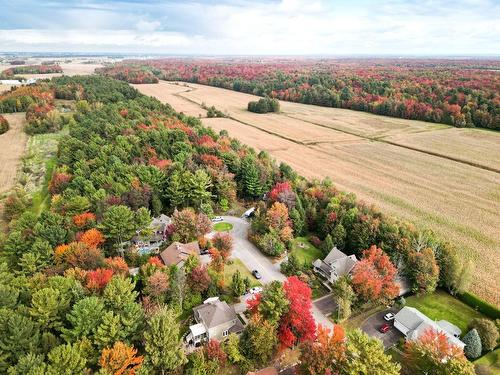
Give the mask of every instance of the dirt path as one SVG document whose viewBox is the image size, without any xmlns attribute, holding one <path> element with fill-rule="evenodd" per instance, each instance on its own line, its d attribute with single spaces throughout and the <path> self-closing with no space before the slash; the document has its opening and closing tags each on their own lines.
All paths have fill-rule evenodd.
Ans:
<svg viewBox="0 0 500 375">
<path fill-rule="evenodd" d="M 360 112 L 292 103 L 282 102 L 280 114 L 254 114 L 246 110 L 247 102 L 258 97 L 223 89 L 193 84 L 174 84 L 162 82 L 157 85 L 136 85 L 138 89 L 145 94 L 154 96 L 164 102 L 169 102 L 176 110 L 191 114 L 199 113 L 201 102 L 230 114 L 230 118 L 204 118 L 203 123 L 217 131 L 228 130 L 230 134 L 256 149 L 269 151 L 277 160 L 286 162 L 307 178 L 323 178 L 329 176 L 340 189 L 356 193 L 361 198 L 380 207 L 383 211 L 437 232 L 441 237 L 455 244 L 465 256 L 474 259 L 477 269 L 471 288 L 473 292 L 493 303 L 500 305 L 500 298 L 497 282 L 500 277 L 500 260 L 498 253 L 500 242 L 500 176 L 496 170 L 500 164 L 500 133 L 471 129 L 457 129 L 442 125 L 384 117 Z"/>
</svg>

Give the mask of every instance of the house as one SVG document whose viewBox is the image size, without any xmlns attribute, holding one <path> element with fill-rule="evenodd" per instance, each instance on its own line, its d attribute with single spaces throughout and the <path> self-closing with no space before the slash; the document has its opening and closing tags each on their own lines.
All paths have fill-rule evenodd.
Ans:
<svg viewBox="0 0 500 375">
<path fill-rule="evenodd" d="M 220 301 L 219 297 L 213 297 L 204 301 L 203 304 L 193 308 L 194 318 L 197 323 L 189 327 L 189 332 L 185 339 L 186 343 L 190 345 L 198 346 L 211 339 L 215 339 L 219 341 L 225 340 L 228 335 L 232 333 L 238 334 L 242 332 L 244 328 L 243 324 L 239 319 L 235 311 L 233 306 L 229 306 L 226 301 Z"/>
<path fill-rule="evenodd" d="M 318 259 L 313 262 L 314 271 L 321 276 L 327 280 L 331 284 L 335 283 L 338 278 L 345 275 L 349 275 L 352 270 L 358 261 L 354 255 L 346 255 L 341 251 L 334 247 L 326 257 L 322 260 Z"/>
<path fill-rule="evenodd" d="M 260 370 L 254 372 L 252 371 L 247 373 L 247 375 L 277 375 L 279 374 L 278 370 L 274 367 L 270 366 L 272 367 L 267 367 Z"/>
<path fill-rule="evenodd" d="M 174 242 L 166 248 L 160 253 L 160 257 L 164 264 L 168 266 L 175 265 L 181 268 L 189 255 L 193 255 L 199 258 L 200 249 L 197 240 L 189 243 L 185 244 L 178 242 Z"/>
<path fill-rule="evenodd" d="M 395 315 L 394 322 L 394 327 L 400 331 L 405 336 L 407 340 L 416 340 L 425 332 L 430 329 L 435 331 L 444 333 L 450 344 L 457 346 L 463 349 L 465 345 L 459 338 L 461 333 L 460 329 L 448 321 L 442 320 L 436 322 L 429 318 L 418 310 L 412 307 L 405 306 Z"/>
<path fill-rule="evenodd" d="M 135 245 L 139 254 L 149 254 L 158 250 L 165 240 L 166 236 L 165 232 L 167 227 L 171 224 L 171 220 L 168 216 L 161 214 L 160 216 L 153 218 L 149 225 L 148 225 L 147 229 L 137 232 L 135 236 L 132 238 L 131 243 Z M 124 247 L 129 246 L 130 242 L 126 242 L 121 245 Z"/>
</svg>

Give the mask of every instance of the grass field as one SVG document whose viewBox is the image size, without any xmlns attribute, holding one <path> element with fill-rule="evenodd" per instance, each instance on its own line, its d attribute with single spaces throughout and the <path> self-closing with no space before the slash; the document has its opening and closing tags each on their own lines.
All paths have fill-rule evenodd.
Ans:
<svg viewBox="0 0 500 375">
<path fill-rule="evenodd" d="M 301 264 L 303 264 L 308 267 L 312 267 L 312 262 L 319 258 L 322 258 L 322 251 L 311 244 L 306 237 L 297 237 L 292 241 L 291 252 L 292 254 L 296 255 Z"/>
<path fill-rule="evenodd" d="M 231 223 L 224 222 L 221 222 L 214 224 L 213 228 L 214 230 L 219 232 L 228 231 L 232 230 L 233 226 Z"/>
<path fill-rule="evenodd" d="M 430 318 L 434 320 L 446 320 L 454 324 L 462 330 L 462 334 L 467 333 L 467 327 L 470 321 L 475 318 L 484 318 L 484 316 L 470 307 L 466 305 L 457 299 L 442 291 L 436 291 L 435 293 L 419 296 L 411 296 L 406 299 L 406 305 L 417 309 Z"/>
<path fill-rule="evenodd" d="M 248 277 L 251 282 L 251 287 L 257 286 L 261 286 L 261 283 L 252 275 L 250 270 L 248 270 L 244 264 L 239 259 L 231 258 L 231 264 L 226 264 L 224 268 L 224 278 L 226 287 L 230 287 L 232 279 L 232 275 L 238 270 L 239 270 L 243 278 Z"/>
<path fill-rule="evenodd" d="M 497 349 L 487 354 L 475 361 L 474 360 L 474 365 L 477 366 L 485 366 L 490 370 L 492 375 L 500 375 L 500 349 Z"/>
<path fill-rule="evenodd" d="M 204 102 L 228 113 L 230 118 L 203 118 L 203 123 L 217 131 L 226 130 L 241 141 L 259 150 L 269 151 L 278 161 L 285 161 L 308 179 L 330 177 L 339 189 L 356 193 L 358 197 L 379 207 L 382 211 L 412 222 L 420 227 L 431 229 L 457 246 L 464 256 L 472 258 L 478 271 L 472 281 L 471 291 L 493 304 L 500 305 L 500 296 L 496 281 L 500 278 L 500 260 L 498 253 L 500 241 L 500 173 L 488 169 L 500 168 L 500 133 L 476 129 L 459 129 L 436 124 L 378 116 L 368 113 L 285 102 L 281 102 L 281 114 L 254 114 L 246 110 L 247 105 L 255 96 L 218 88 L 192 84 L 174 84 L 162 82 L 156 85 L 136 85 L 140 91 L 172 104 L 175 110 L 199 116 L 200 111 L 194 107 Z"/>
</svg>

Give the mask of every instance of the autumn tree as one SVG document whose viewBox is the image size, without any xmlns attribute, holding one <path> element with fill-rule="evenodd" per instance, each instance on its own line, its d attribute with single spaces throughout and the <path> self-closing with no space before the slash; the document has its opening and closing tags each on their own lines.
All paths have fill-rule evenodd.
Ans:
<svg viewBox="0 0 500 375">
<path fill-rule="evenodd" d="M 288 311 L 290 303 L 286 294 L 282 283 L 275 280 L 265 286 L 259 300 L 258 311 L 262 316 L 265 319 L 275 326 L 277 326 L 280 321 L 282 316 Z"/>
<path fill-rule="evenodd" d="M 348 333 L 345 355 L 345 361 L 343 365 L 342 374 L 349 375 L 367 374 L 374 375 L 400 375 L 400 365 L 392 361 L 391 356 L 385 353 L 383 345 L 381 341 L 375 338 L 369 336 L 360 330 L 356 329 Z M 420 373 L 416 371 L 414 374 Z"/>
<path fill-rule="evenodd" d="M 206 266 L 201 265 L 192 269 L 190 275 L 189 273 L 188 282 L 191 289 L 198 292 L 205 292 L 208 288 L 210 284 L 211 280 Z"/>
<path fill-rule="evenodd" d="M 120 341 L 114 343 L 113 347 L 103 349 L 99 362 L 100 367 L 104 370 L 116 375 L 134 375 L 141 366 L 143 360 L 143 356 L 137 356 L 137 350 L 133 346 L 129 346 Z"/>
<path fill-rule="evenodd" d="M 340 372 L 345 358 L 345 338 L 343 328 L 339 325 L 334 326 L 333 332 L 329 329 L 319 325 L 317 329 L 316 337 L 316 341 L 307 341 L 300 345 L 300 361 L 306 373 L 312 375 L 335 374 Z"/>
<path fill-rule="evenodd" d="M 111 257 L 104 259 L 105 267 L 111 269 L 115 275 L 116 274 L 125 276 L 129 274 L 129 269 L 127 264 L 125 260 L 121 257 L 116 256 L 118 257 Z"/>
<path fill-rule="evenodd" d="M 311 311 L 312 307 L 311 290 L 307 285 L 295 276 L 291 276 L 286 279 L 283 285 L 284 290 L 289 303 L 287 312 L 281 317 L 279 328 L 279 338 L 282 345 L 289 347 L 302 342 L 313 340 L 315 336 L 316 325 Z"/>
<path fill-rule="evenodd" d="M 104 262 L 104 257 L 101 250 L 90 246 L 82 242 L 74 242 L 68 245 L 70 246 L 63 252 L 63 258 L 67 264 L 73 267 L 77 267 L 86 270 L 92 270 L 103 266 Z"/>
<path fill-rule="evenodd" d="M 496 348 L 499 337 L 499 329 L 495 323 L 495 322 L 485 318 L 474 318 L 469 325 L 469 329 L 476 329 L 478 333 L 481 340 L 483 350 L 488 351 L 494 350 Z"/>
<path fill-rule="evenodd" d="M 231 256 L 231 254 L 233 247 L 233 240 L 232 236 L 228 233 L 225 233 L 217 232 L 212 239 L 212 243 L 214 247 L 216 247 L 219 251 L 225 262 Z"/>
<path fill-rule="evenodd" d="M 353 289 L 351 285 L 348 277 L 343 276 L 338 279 L 333 286 L 333 290 L 332 292 L 335 297 L 337 304 L 337 318 L 341 321 L 346 319 L 350 317 L 351 313 L 351 306 L 356 296 Z"/>
<path fill-rule="evenodd" d="M 240 351 L 245 357 L 261 365 L 266 364 L 273 356 L 278 342 L 276 334 L 276 328 L 257 314 L 255 314 L 245 328 L 240 338 Z"/>
<path fill-rule="evenodd" d="M 81 236 L 79 240 L 81 242 L 82 242 L 86 244 L 90 247 L 97 248 L 104 243 L 105 240 L 104 237 L 100 231 L 94 228 L 93 228 L 84 232 Z"/>
<path fill-rule="evenodd" d="M 242 296 L 245 292 L 245 285 L 243 279 L 239 270 L 235 270 L 237 271 L 232 275 L 231 288 L 233 295 L 233 296 L 238 297 Z"/>
<path fill-rule="evenodd" d="M 220 342 L 214 339 L 210 339 L 205 348 L 207 356 L 209 360 L 215 360 L 220 366 L 224 366 L 225 365 L 227 360 L 227 356 L 225 352 L 223 350 L 221 346 Z"/>
<path fill-rule="evenodd" d="M 417 340 L 407 341 L 405 345 L 404 358 L 404 364 L 403 373 L 410 375 L 417 374 L 455 375 L 475 375 L 474 365 L 467 360 L 461 348 L 450 343 L 446 335 L 442 332 L 438 332 L 432 329 L 428 329 Z"/>
<path fill-rule="evenodd" d="M 113 276 L 113 270 L 109 269 L 97 268 L 99 269 L 89 271 L 87 274 L 87 282 L 86 287 L 91 290 L 95 291 L 99 291 L 103 290 L 105 286 L 106 286 Z"/>
<path fill-rule="evenodd" d="M 168 275 L 160 270 L 156 270 L 150 277 L 149 276 L 146 282 L 146 286 L 144 290 L 145 293 L 150 296 L 155 300 L 159 302 L 164 302 L 166 297 L 166 293 L 169 288 L 169 282 Z"/>
<path fill-rule="evenodd" d="M 171 310 L 166 308 L 162 308 L 152 317 L 148 323 L 148 327 L 144 333 L 146 358 L 146 362 L 155 369 L 163 374 L 176 369 L 186 363 L 186 358 L 182 348 L 182 344 L 179 339 L 179 325 L 175 313 Z"/>
<path fill-rule="evenodd" d="M 197 215 L 192 208 L 186 208 L 180 211 L 176 210 L 172 217 L 172 223 L 175 230 L 173 239 L 182 242 L 187 242 L 195 240 L 196 238 L 204 235 L 210 231 L 212 227 L 212 224 L 210 220 L 206 215 L 201 213 Z"/>
<path fill-rule="evenodd" d="M 357 263 L 352 273 L 352 283 L 355 290 L 361 298 L 367 301 L 384 301 L 394 299 L 399 293 L 399 287 L 395 281 L 397 270 L 388 257 L 381 249 L 374 245 L 364 251 L 362 260 Z"/>
</svg>

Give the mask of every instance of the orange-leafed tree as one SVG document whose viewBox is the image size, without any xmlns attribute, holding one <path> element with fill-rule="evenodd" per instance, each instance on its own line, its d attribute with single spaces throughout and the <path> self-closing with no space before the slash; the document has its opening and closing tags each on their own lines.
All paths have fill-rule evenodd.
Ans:
<svg viewBox="0 0 500 375">
<path fill-rule="evenodd" d="M 143 361 L 143 356 L 137 356 L 137 350 L 133 346 L 129 346 L 120 341 L 114 343 L 113 347 L 103 349 L 100 359 L 99 364 L 103 370 L 115 375 L 134 375 L 141 366 Z"/>
<path fill-rule="evenodd" d="M 113 276 L 113 270 L 109 269 L 98 268 L 98 269 L 87 272 L 87 282 L 86 287 L 91 290 L 97 291 L 101 291 L 106 286 Z"/>
<path fill-rule="evenodd" d="M 100 249 L 92 247 L 83 242 L 73 242 L 69 244 L 69 248 L 64 252 L 63 259 L 67 264 L 73 267 L 77 267 L 81 268 L 85 270 L 93 270 L 97 268 L 102 267 L 104 263 L 104 257 Z"/>
<path fill-rule="evenodd" d="M 56 262 L 60 262 L 64 259 L 65 253 L 69 250 L 70 246 L 67 244 L 60 244 L 62 245 L 58 245 L 54 250 L 54 257 L 56 261 Z"/>
<path fill-rule="evenodd" d="M 209 252 L 211 259 L 210 267 L 214 270 L 219 273 L 222 273 L 224 270 L 224 259 L 220 252 L 217 248 L 213 247 L 209 249 Z"/>
<path fill-rule="evenodd" d="M 403 373 L 408 375 L 413 374 L 464 375 L 474 375 L 475 373 L 473 364 L 467 360 L 461 348 L 450 343 L 445 333 L 431 329 L 427 329 L 417 340 L 407 341 L 405 345 Z"/>
<path fill-rule="evenodd" d="M 113 257 L 107 258 L 104 260 L 106 268 L 113 270 L 114 274 L 127 275 L 128 275 L 128 266 L 125 260 L 121 257 L 117 256 L 118 257 Z"/>
<path fill-rule="evenodd" d="M 397 274 L 397 270 L 388 257 L 381 249 L 374 245 L 364 251 L 362 260 L 356 264 L 352 274 L 352 283 L 355 290 L 361 298 L 367 301 L 380 301 L 394 299 L 399 293 L 399 287 L 395 280 Z"/>
<path fill-rule="evenodd" d="M 228 233 L 216 233 L 213 238 L 212 240 L 213 246 L 219 250 L 219 252 L 225 262 L 230 256 L 233 248 L 233 240 L 232 236 Z"/>
<path fill-rule="evenodd" d="M 300 359 L 306 373 L 312 375 L 335 374 L 339 374 L 340 369 L 345 358 L 345 336 L 343 328 L 339 325 L 334 326 L 333 332 L 329 329 L 319 325 L 316 332 L 317 339 L 314 341 L 307 341 L 301 345 Z"/>
<path fill-rule="evenodd" d="M 80 242 L 82 242 L 93 248 L 97 248 L 105 242 L 105 239 L 102 233 L 98 230 L 94 228 L 91 228 L 83 233 L 80 238 Z"/>
<path fill-rule="evenodd" d="M 96 221 L 96 215 L 90 212 L 86 212 L 84 213 L 73 216 L 72 220 L 76 227 L 81 228 L 83 228 Z"/>
</svg>

